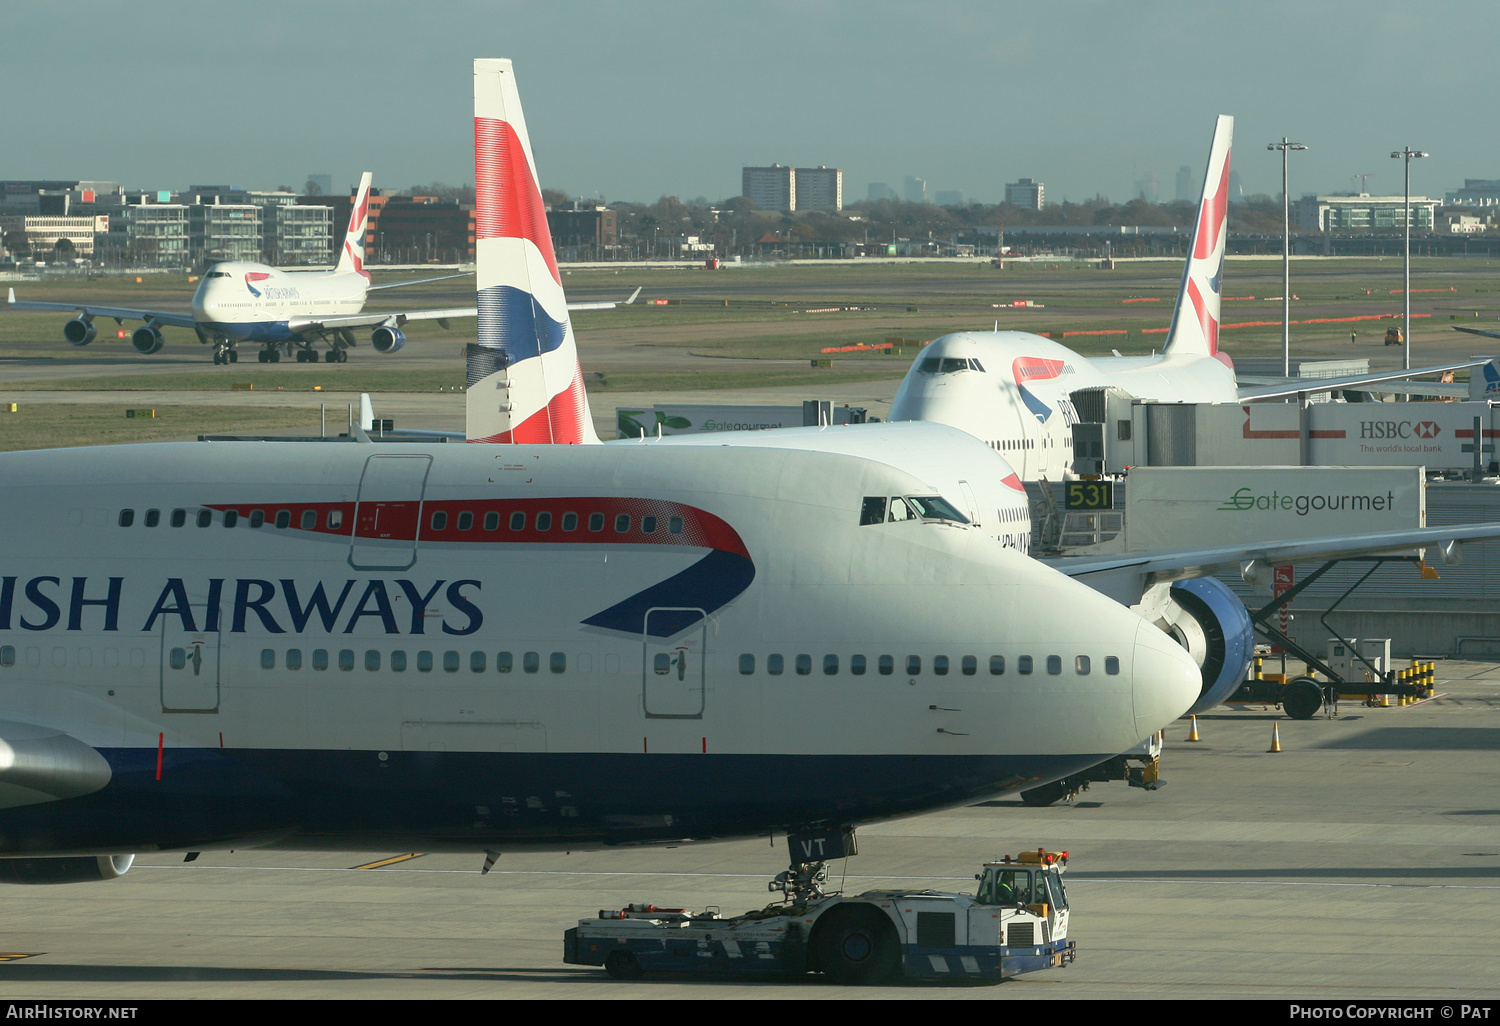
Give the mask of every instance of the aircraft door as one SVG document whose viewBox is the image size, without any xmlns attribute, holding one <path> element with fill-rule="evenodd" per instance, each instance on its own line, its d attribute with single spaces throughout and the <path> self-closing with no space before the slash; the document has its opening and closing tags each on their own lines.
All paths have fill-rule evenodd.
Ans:
<svg viewBox="0 0 1500 1026">
<path fill-rule="evenodd" d="M 374 455 L 367 459 L 360 486 L 349 558 L 350 565 L 359 570 L 406 570 L 415 563 L 421 524 L 422 501 L 431 461 L 430 455 Z"/>
<path fill-rule="evenodd" d="M 701 718 L 705 707 L 706 657 L 706 616 L 700 608 L 653 608 L 646 612 L 643 663 L 643 705 L 646 718 Z M 677 624 L 685 625 L 683 630 L 670 633 Z M 653 636 L 653 629 L 666 636 Z"/>
<path fill-rule="evenodd" d="M 184 630 L 181 623 L 162 617 L 160 660 L 160 695 L 162 712 L 217 713 L 219 706 L 220 672 L 220 632 L 203 630 L 191 631 Z M 195 625 L 207 623 L 207 606 L 193 605 L 191 610 Z"/>
</svg>

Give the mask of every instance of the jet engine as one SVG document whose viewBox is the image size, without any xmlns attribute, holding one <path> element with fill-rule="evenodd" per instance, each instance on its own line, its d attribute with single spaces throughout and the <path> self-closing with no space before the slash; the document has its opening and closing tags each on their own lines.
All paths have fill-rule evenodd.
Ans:
<svg viewBox="0 0 1500 1026">
<path fill-rule="evenodd" d="M 1157 610 L 1156 624 L 1188 651 L 1201 668 L 1203 682 L 1200 696 L 1187 713 L 1203 712 L 1220 704 L 1242 684 L 1254 652 L 1254 632 L 1250 617 L 1242 602 L 1221 581 L 1205 577 L 1179 581 L 1172 584 Z"/>
<path fill-rule="evenodd" d="M 100 856 L 5 858 L 0 860 L 0 883 L 39 885 L 89 882 L 114 879 L 124 875 L 133 863 L 134 855 L 106 855 Z"/>
<path fill-rule="evenodd" d="M 140 353 L 144 355 L 151 355 L 161 350 L 164 344 L 163 336 L 156 328 L 148 324 L 137 329 L 132 333 L 131 340 L 132 346 Z"/>
<path fill-rule="evenodd" d="M 400 330 L 394 327 L 383 325 L 374 329 L 371 336 L 371 345 L 377 351 L 383 354 L 396 352 L 402 348 L 406 340 L 404 333 Z"/>
<path fill-rule="evenodd" d="M 84 346 L 92 342 L 96 337 L 96 327 L 92 320 L 80 316 L 67 322 L 64 327 L 63 332 L 66 341 L 75 346 Z"/>
</svg>

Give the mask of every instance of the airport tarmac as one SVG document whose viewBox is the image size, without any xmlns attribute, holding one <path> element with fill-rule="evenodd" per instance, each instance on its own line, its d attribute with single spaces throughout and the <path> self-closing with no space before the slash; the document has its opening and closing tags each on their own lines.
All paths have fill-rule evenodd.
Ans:
<svg viewBox="0 0 1500 1026">
<path fill-rule="evenodd" d="M 918 984 L 845 989 L 811 976 L 784 981 L 665 975 L 628 983 L 561 961 L 563 932 L 584 915 L 636 901 L 738 912 L 766 904 L 765 883 L 786 864 L 782 839 L 607 852 L 503 856 L 489 877 L 480 876 L 481 856 L 425 855 L 390 862 L 405 853 L 207 852 L 189 865 L 179 855 L 143 854 L 126 877 L 107 883 L 0 890 L 5 912 L 0 991 L 8 999 L 749 999 L 1257 999 L 1353 1002 L 1376 999 L 1448 1003 L 1500 1000 L 1500 780 L 1500 664 L 1438 662 L 1438 698 L 1405 708 L 1367 708 L 1346 701 L 1338 718 L 1297 721 L 1260 706 L 1199 716 L 1200 742 L 1188 743 L 1185 721 L 1168 729 L 1161 791 L 1097 784 L 1075 802 L 1035 810 L 1012 798 L 859 829 L 861 854 L 831 869 L 849 892 L 890 885 L 966 890 L 982 860 L 1039 846 L 1066 850 L 1076 964 L 996 985 Z M 1283 750 L 1269 753 L 1273 724 Z"/>
</svg>

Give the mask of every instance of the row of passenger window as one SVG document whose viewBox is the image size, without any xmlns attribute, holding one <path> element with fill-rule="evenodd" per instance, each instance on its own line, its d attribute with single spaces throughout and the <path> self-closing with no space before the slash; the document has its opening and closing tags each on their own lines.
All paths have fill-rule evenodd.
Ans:
<svg viewBox="0 0 1500 1026">
<path fill-rule="evenodd" d="M 68 666 L 71 658 L 72 665 L 83 668 L 94 666 L 94 651 L 88 647 L 71 648 L 60 646 L 53 646 L 50 651 L 50 666 L 58 668 Z M 127 665 L 131 668 L 140 669 L 145 667 L 145 651 L 139 647 L 125 651 L 123 661 L 121 649 L 106 646 L 101 653 L 103 667 L 112 669 Z M 12 645 L 2 645 L 0 649 L 0 668 L 15 667 L 18 662 L 18 649 Z M 25 665 L 29 667 L 39 667 L 43 665 L 43 650 L 35 645 L 24 648 Z"/>
<path fill-rule="evenodd" d="M 383 654 L 380 650 L 370 649 L 363 652 L 363 668 L 368 671 L 380 671 L 388 656 L 388 669 L 394 672 L 404 672 L 412 667 L 418 672 L 431 672 L 440 664 L 432 651 L 422 650 L 410 655 L 402 649 Z M 529 651 L 518 655 L 504 650 L 494 656 L 494 670 L 500 673 L 512 673 L 518 666 L 522 672 L 532 674 L 540 672 L 543 659 L 541 652 Z M 274 649 L 266 648 L 261 651 L 260 666 L 266 670 L 281 668 L 297 671 L 304 668 L 304 652 L 300 649 L 288 649 L 281 653 Z M 465 660 L 461 652 L 451 650 L 441 653 L 441 670 L 450 673 L 459 673 Z M 306 662 L 313 671 L 330 670 L 330 650 L 312 649 Z M 467 655 L 468 670 L 475 673 L 486 672 L 489 664 L 488 653 L 474 650 Z M 339 670 L 350 671 L 356 668 L 357 656 L 356 650 L 342 649 L 333 654 Z M 568 668 L 566 653 L 552 652 L 547 657 L 547 669 L 554 674 L 564 674 Z M 184 669 L 189 658 L 185 648 L 173 648 L 169 654 L 169 665 L 174 669 Z"/>
<path fill-rule="evenodd" d="M 300 529 L 313 530 L 318 527 L 318 511 L 314 509 L 303 509 L 298 517 Z M 281 509 L 271 514 L 271 521 L 276 528 L 285 529 L 290 527 L 294 518 L 293 510 Z M 168 517 L 169 526 L 176 528 L 186 526 L 190 512 L 183 509 L 172 509 Z M 200 508 L 192 515 L 197 527 L 204 528 L 211 526 L 214 514 L 212 509 Z M 141 523 L 148 528 L 160 526 L 163 512 L 158 509 L 148 509 L 143 512 Z M 325 520 L 326 530 L 337 530 L 342 526 L 343 510 L 328 510 Z M 251 528 L 263 527 L 268 520 L 266 511 L 255 509 L 246 518 Z M 131 527 L 135 523 L 136 513 L 135 509 L 121 509 L 118 518 L 119 527 Z M 226 510 L 222 517 L 222 525 L 228 529 L 237 526 L 241 516 L 236 510 Z"/>
<path fill-rule="evenodd" d="M 765 672 L 770 675 L 781 675 L 787 671 L 787 658 L 778 652 L 765 656 Z M 813 673 L 814 657 L 809 654 L 798 654 L 791 657 L 792 668 L 797 675 L 809 675 Z M 870 669 L 871 662 L 863 653 L 849 656 L 847 672 L 856 676 L 865 675 Z M 979 672 L 979 659 L 972 655 L 964 655 L 957 660 L 957 670 L 961 675 L 974 676 Z M 891 655 L 880 655 L 874 659 L 874 670 L 881 675 L 892 675 L 896 668 L 896 658 Z M 939 676 L 948 675 L 954 668 L 954 663 L 946 654 L 932 658 L 931 673 Z M 1015 660 L 1014 671 L 1022 676 L 1035 673 L 1037 659 L 1030 655 L 1020 655 Z M 841 657 L 832 653 L 822 656 L 822 673 L 830 677 L 841 673 Z M 1091 675 L 1093 667 L 1091 656 L 1079 655 L 1072 660 L 1073 673 L 1080 676 Z M 1041 658 L 1047 675 L 1061 675 L 1063 671 L 1063 656 L 1049 655 Z M 988 659 L 988 673 L 996 677 L 1007 673 L 1006 656 L 992 654 Z M 739 671 L 743 676 L 756 674 L 757 656 L 746 653 L 739 656 Z M 923 657 L 909 654 L 905 659 L 905 675 L 914 676 L 923 673 Z M 1111 656 L 1104 658 L 1104 672 L 1108 675 L 1118 675 L 1120 671 L 1119 658 Z"/>
<path fill-rule="evenodd" d="M 265 510 L 252 509 L 246 519 L 250 528 L 260 528 L 269 522 L 279 529 L 290 528 L 294 518 L 293 511 L 285 509 L 273 511 L 269 516 Z M 476 521 L 473 511 L 461 511 L 454 518 L 454 527 L 460 531 L 472 530 Z M 575 512 L 564 512 L 558 520 L 560 529 L 565 532 L 577 531 L 581 517 Z M 508 517 L 508 526 L 510 531 L 524 531 L 528 524 L 528 513 L 514 510 Z M 299 525 L 304 531 L 318 528 L 318 510 L 306 509 L 300 512 Z M 535 531 L 550 531 L 554 523 L 554 513 L 543 511 L 536 514 L 533 522 Z M 439 510 L 432 513 L 429 521 L 432 531 L 448 530 L 449 512 Z M 644 515 L 639 520 L 640 532 L 646 534 L 657 533 L 661 524 L 656 515 Z M 483 530 L 494 532 L 500 528 L 501 515 L 497 510 L 485 513 L 482 522 Z M 162 510 L 146 509 L 141 518 L 143 526 L 153 528 L 161 525 Z M 595 512 L 588 516 L 587 529 L 591 532 L 603 532 L 606 522 L 605 513 Z M 619 514 L 614 517 L 614 532 L 621 534 L 631 532 L 632 515 Z M 189 518 L 187 509 L 170 510 L 168 521 L 171 527 L 184 527 Z M 343 510 L 328 510 L 324 527 L 329 530 L 340 529 L 343 519 Z M 195 520 L 198 527 L 209 527 L 213 521 L 213 510 L 205 508 L 195 511 Z M 119 527 L 131 527 L 136 521 L 135 509 L 121 509 L 118 518 Z M 680 535 L 684 529 L 683 517 L 672 516 L 667 519 L 667 533 Z M 236 510 L 223 512 L 222 523 L 225 528 L 234 528 L 242 517 Z"/>
<path fill-rule="evenodd" d="M 577 531 L 581 517 L 575 512 L 564 512 L 558 520 L 560 529 L 565 532 Z M 454 527 L 460 531 L 468 531 L 474 528 L 475 514 L 470 511 L 460 511 L 454 519 Z M 554 513 L 543 511 L 536 514 L 532 525 L 536 531 L 551 531 L 554 521 Z M 528 516 L 525 511 L 513 511 L 508 517 L 508 528 L 512 531 L 522 531 L 527 528 Z M 646 515 L 639 518 L 640 533 L 653 534 L 659 530 L 660 522 L 656 515 Z M 601 511 L 588 515 L 587 530 L 596 533 L 605 530 L 606 516 Z M 449 514 L 443 510 L 431 513 L 430 525 L 433 530 L 442 531 L 448 528 Z M 482 525 L 484 531 L 495 531 L 499 529 L 501 517 L 498 511 L 490 511 L 484 514 Z M 628 514 L 619 514 L 614 517 L 614 532 L 622 534 L 631 531 L 632 517 Z M 672 516 L 667 519 L 667 529 L 669 534 L 681 534 L 684 528 L 683 517 Z"/>
</svg>

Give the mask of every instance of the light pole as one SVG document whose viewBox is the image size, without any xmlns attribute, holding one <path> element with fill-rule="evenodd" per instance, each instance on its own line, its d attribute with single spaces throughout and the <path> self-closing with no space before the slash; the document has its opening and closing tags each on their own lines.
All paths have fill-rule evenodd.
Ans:
<svg viewBox="0 0 1500 1026">
<path fill-rule="evenodd" d="M 1430 155 L 1426 152 L 1416 151 L 1404 146 L 1401 151 L 1392 152 L 1391 157 L 1395 159 L 1404 159 L 1405 172 L 1404 213 L 1404 271 L 1403 288 L 1404 310 L 1403 353 L 1403 370 L 1411 369 L 1410 255 L 1411 219 L 1410 196 L 1410 161 L 1414 158 L 1424 158 Z"/>
<path fill-rule="evenodd" d="M 1292 143 L 1284 136 L 1282 142 L 1269 144 L 1267 150 L 1280 150 L 1283 158 L 1283 195 L 1284 217 L 1283 252 L 1283 377 L 1290 377 L 1289 342 L 1290 306 L 1289 268 L 1289 204 L 1288 181 L 1288 152 L 1295 150 L 1306 150 L 1308 146 L 1298 143 Z"/>
</svg>

